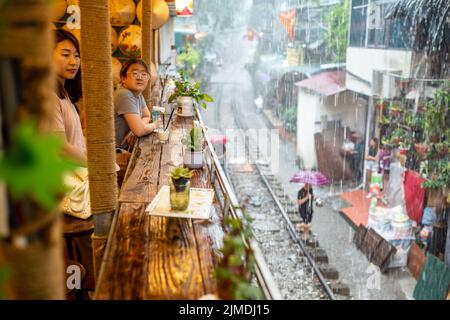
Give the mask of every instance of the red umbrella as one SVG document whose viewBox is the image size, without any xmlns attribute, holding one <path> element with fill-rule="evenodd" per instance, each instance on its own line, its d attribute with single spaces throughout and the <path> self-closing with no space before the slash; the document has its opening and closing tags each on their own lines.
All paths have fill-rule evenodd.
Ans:
<svg viewBox="0 0 450 320">
<path fill-rule="evenodd" d="M 295 173 L 293 177 L 290 180 L 291 183 L 302 183 L 309 184 L 317 186 L 322 186 L 330 184 L 330 180 L 323 174 L 321 172 L 315 171 L 302 171 Z"/>
<path fill-rule="evenodd" d="M 228 140 L 227 136 L 223 135 L 213 135 L 212 137 L 211 135 L 209 139 L 212 144 L 218 143 L 221 144 L 225 144 L 229 141 Z"/>
</svg>

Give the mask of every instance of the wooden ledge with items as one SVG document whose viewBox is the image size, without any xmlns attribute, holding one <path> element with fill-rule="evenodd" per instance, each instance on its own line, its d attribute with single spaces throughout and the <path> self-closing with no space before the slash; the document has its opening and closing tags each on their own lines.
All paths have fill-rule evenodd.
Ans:
<svg viewBox="0 0 450 320">
<path fill-rule="evenodd" d="M 216 282 L 213 273 L 218 259 L 216 254 L 219 250 L 218 245 L 222 241 L 223 233 L 221 225 L 220 208 L 211 189 L 209 173 L 204 162 L 202 168 L 194 170 L 183 170 L 184 154 L 190 151 L 181 142 L 195 124 L 191 117 L 180 117 L 176 116 L 170 126 L 168 142 L 161 143 L 159 134 L 155 132 L 139 139 L 134 149 L 119 195 L 119 209 L 113 221 L 103 262 L 97 284 L 95 299 L 196 299 L 206 294 L 216 292 Z M 179 178 L 185 173 L 189 179 L 190 195 L 187 208 L 178 213 L 168 209 L 170 200 L 172 179 L 175 175 Z M 187 217 L 189 210 L 199 205 L 202 209 L 203 216 L 198 219 Z M 205 198 L 197 203 L 198 190 Z M 162 213 L 154 212 L 165 207 Z"/>
</svg>

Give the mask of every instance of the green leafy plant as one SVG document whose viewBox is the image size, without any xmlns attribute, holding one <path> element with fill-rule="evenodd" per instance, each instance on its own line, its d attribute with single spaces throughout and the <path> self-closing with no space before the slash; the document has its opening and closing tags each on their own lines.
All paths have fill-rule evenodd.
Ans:
<svg viewBox="0 0 450 320">
<path fill-rule="evenodd" d="M 189 179 L 193 177 L 194 171 L 191 170 L 187 168 L 183 168 L 177 167 L 171 171 L 170 175 L 173 181 L 176 180 L 185 179 Z"/>
<path fill-rule="evenodd" d="M 403 112 L 404 110 L 403 106 L 398 102 L 392 102 L 389 108 L 389 112 L 393 115 L 397 115 Z"/>
<path fill-rule="evenodd" d="M 215 274 L 217 281 L 219 298 L 229 300 L 231 299 L 236 300 L 263 299 L 261 289 L 251 284 L 251 277 L 254 272 L 255 261 L 252 250 L 246 245 L 252 237 L 252 232 L 250 226 L 252 220 L 250 216 L 244 214 L 243 221 L 227 217 L 223 220 L 228 231 L 224 239 L 224 244 L 221 250 L 223 256 L 218 266 L 215 270 Z"/>
<path fill-rule="evenodd" d="M 326 49 L 327 55 L 331 57 L 334 62 L 341 62 L 345 61 L 348 37 L 348 31 L 350 8 L 350 0 L 343 0 L 336 6 L 325 16 L 325 20 L 328 26 L 327 30 L 326 39 Z"/>
<path fill-rule="evenodd" d="M 433 177 L 422 184 L 423 187 L 429 189 L 437 189 L 446 187 L 450 187 L 450 162 L 447 160 L 436 161 L 433 165 L 429 165 L 429 169 L 432 169 L 429 173 Z"/>
<path fill-rule="evenodd" d="M 202 60 L 200 52 L 191 46 L 187 46 L 184 51 L 180 54 L 178 56 L 178 66 L 184 69 L 184 74 L 189 78 L 193 77 L 195 72 L 196 67 L 200 64 Z"/>
<path fill-rule="evenodd" d="M 7 185 L 14 199 L 18 200 L 26 198 L 31 198 L 44 209 L 50 210 L 54 209 L 58 202 L 58 198 L 65 190 L 63 182 L 63 173 L 72 170 L 76 168 L 75 163 L 61 157 L 61 149 L 63 145 L 62 139 L 57 136 L 48 135 L 44 135 L 38 132 L 35 124 L 31 122 L 24 122 L 18 126 L 13 133 L 12 142 L 0 159 L 0 177 Z"/>
<path fill-rule="evenodd" d="M 190 132 L 185 134 L 182 139 L 181 141 L 189 150 L 194 151 L 199 151 L 203 150 L 203 145 L 204 141 L 203 136 L 202 129 L 198 127 L 193 127 L 190 131 Z"/>
<path fill-rule="evenodd" d="M 450 91 L 447 89 L 437 89 L 434 98 L 427 103 L 426 108 L 424 115 L 425 119 L 424 126 L 425 136 L 429 142 L 430 141 L 437 138 L 447 129 L 446 122 L 446 118 L 448 115 L 450 103 Z"/>
<path fill-rule="evenodd" d="M 168 102 L 171 103 L 178 97 L 191 97 L 199 104 L 206 109 L 206 102 L 214 102 L 213 98 L 207 94 L 200 91 L 200 84 L 198 83 L 191 84 L 189 81 L 185 80 L 184 76 L 182 73 L 180 79 L 175 81 L 175 90 L 173 94 L 169 98 Z"/>
</svg>

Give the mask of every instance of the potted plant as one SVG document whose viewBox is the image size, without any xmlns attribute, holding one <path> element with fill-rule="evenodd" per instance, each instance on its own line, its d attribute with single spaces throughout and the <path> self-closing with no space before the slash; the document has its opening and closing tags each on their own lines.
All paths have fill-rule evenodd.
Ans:
<svg viewBox="0 0 450 320">
<path fill-rule="evenodd" d="M 241 300 L 262 299 L 263 297 L 261 290 L 252 284 L 251 278 L 255 268 L 254 254 L 247 244 L 251 241 L 252 236 L 252 232 L 250 228 L 251 219 L 247 214 L 243 214 L 243 221 L 226 216 L 224 220 L 225 226 L 227 233 L 224 239 L 223 246 L 221 250 L 222 257 L 218 265 L 215 270 L 215 275 L 217 282 L 217 294 L 220 299 L 227 300 Z"/>
<path fill-rule="evenodd" d="M 399 146 L 401 142 L 404 142 L 407 138 L 408 135 L 405 129 L 401 128 L 396 128 L 392 134 L 390 143 L 393 144 L 397 146 Z"/>
<path fill-rule="evenodd" d="M 198 127 L 193 127 L 188 133 L 184 135 L 181 141 L 186 148 L 184 155 L 184 165 L 189 168 L 194 169 L 198 169 L 203 167 L 203 149 L 204 141 L 202 129 Z"/>
<path fill-rule="evenodd" d="M 433 173 L 431 178 L 422 184 L 424 188 L 428 189 L 428 207 L 438 207 L 447 206 L 447 197 L 448 189 L 450 185 L 450 162 L 445 160 L 435 161 L 429 161 L 428 169 L 431 169 Z"/>
<path fill-rule="evenodd" d="M 171 103 L 177 99 L 178 105 L 178 114 L 184 116 L 193 116 L 193 104 L 194 100 L 204 108 L 206 109 L 206 102 L 214 102 L 214 100 L 207 94 L 200 91 L 200 84 L 196 83 L 192 84 L 188 81 L 181 75 L 180 79 L 175 81 L 175 89 L 173 94 L 169 98 L 168 102 Z"/>
<path fill-rule="evenodd" d="M 187 168 L 179 168 L 179 167 L 172 170 L 170 174 L 170 201 L 171 209 L 178 211 L 183 211 L 187 209 L 189 204 L 190 192 L 190 179 L 193 175 L 193 171 L 192 171 Z"/>
<path fill-rule="evenodd" d="M 423 143 L 415 143 L 414 146 L 417 153 L 421 156 L 427 155 L 426 154 L 428 149 L 427 145 L 426 145 Z"/>
<path fill-rule="evenodd" d="M 394 116 L 398 116 L 399 114 L 403 112 L 403 108 L 400 103 L 396 102 L 392 102 L 389 109 L 390 114 Z"/>
<path fill-rule="evenodd" d="M 427 206 L 430 207 L 438 207 L 442 205 L 446 200 L 444 196 L 443 191 L 444 185 L 440 179 L 434 177 L 434 178 L 428 180 L 422 184 L 423 187 L 427 189 L 428 197 Z"/>
</svg>

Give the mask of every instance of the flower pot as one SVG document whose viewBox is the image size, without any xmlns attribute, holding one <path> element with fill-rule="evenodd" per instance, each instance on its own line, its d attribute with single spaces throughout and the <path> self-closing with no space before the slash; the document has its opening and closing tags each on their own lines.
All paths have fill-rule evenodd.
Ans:
<svg viewBox="0 0 450 320">
<path fill-rule="evenodd" d="M 446 201 L 446 199 L 444 195 L 443 190 L 442 188 L 437 188 L 433 189 L 428 189 L 428 199 L 427 206 L 430 207 L 441 207 L 445 205 Z"/>
<path fill-rule="evenodd" d="M 445 147 L 441 147 L 439 150 L 439 156 L 442 158 L 446 156 L 448 151 L 448 148 L 444 146 Z"/>
<path fill-rule="evenodd" d="M 414 146 L 416 151 L 419 155 L 424 156 L 426 154 L 427 150 L 428 149 L 426 145 L 420 143 L 416 143 Z"/>
<path fill-rule="evenodd" d="M 408 149 L 404 148 L 399 148 L 399 154 L 402 155 L 407 155 L 408 151 Z"/>
<path fill-rule="evenodd" d="M 177 102 L 178 102 L 178 106 L 177 113 L 182 116 L 188 117 L 193 115 L 193 98 L 191 97 L 185 97 L 181 96 L 183 97 L 178 97 Z"/>
<path fill-rule="evenodd" d="M 184 178 L 180 178 L 175 180 L 171 179 L 170 186 L 170 201 L 171 209 L 177 211 L 183 211 L 187 209 L 189 204 L 190 194 L 190 181 Z"/>
<path fill-rule="evenodd" d="M 201 151 L 194 151 L 186 150 L 184 154 L 184 165 L 189 168 L 192 169 L 199 169 L 203 167 L 203 150 Z"/>
<path fill-rule="evenodd" d="M 434 135 L 430 137 L 430 142 L 434 143 L 438 143 L 439 141 L 439 137 L 438 135 Z"/>
</svg>

